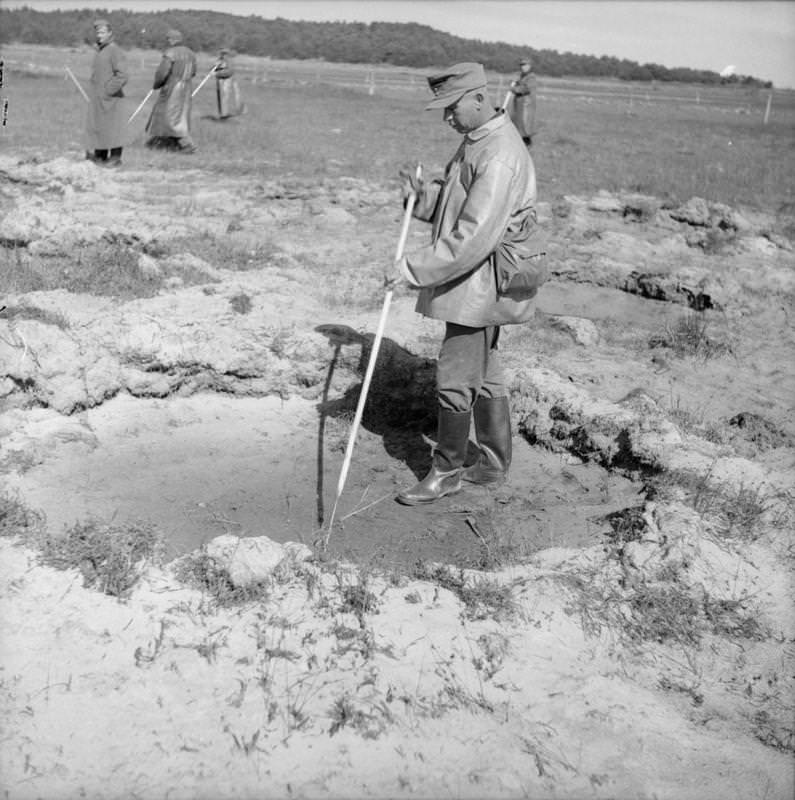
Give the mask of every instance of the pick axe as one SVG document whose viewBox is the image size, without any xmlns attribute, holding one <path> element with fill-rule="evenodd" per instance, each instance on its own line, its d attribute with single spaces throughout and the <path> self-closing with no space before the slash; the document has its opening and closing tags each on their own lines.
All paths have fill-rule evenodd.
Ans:
<svg viewBox="0 0 795 800">
<path fill-rule="evenodd" d="M 372 347 L 347 445 L 343 462 L 337 486 L 336 496 L 329 522 L 328 529 L 323 541 L 326 547 L 330 536 L 339 500 L 343 491 L 351 461 L 352 455 L 368 392 L 375 366 L 393 294 L 393 287 L 387 283 L 387 289 L 383 304 L 381 313 Z M 409 225 L 417 196 L 417 190 L 413 189 L 408 198 L 405 209 L 402 227 L 396 251 L 395 260 L 396 264 L 401 260 L 407 237 Z M 422 168 L 419 164 L 416 171 L 416 185 L 418 186 L 421 178 Z"/>
</svg>

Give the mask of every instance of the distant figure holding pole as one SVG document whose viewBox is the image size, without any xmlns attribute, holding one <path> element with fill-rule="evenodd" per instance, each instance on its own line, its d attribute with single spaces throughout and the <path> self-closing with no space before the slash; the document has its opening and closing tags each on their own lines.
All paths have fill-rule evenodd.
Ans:
<svg viewBox="0 0 795 800">
<path fill-rule="evenodd" d="M 182 153 L 195 153 L 196 147 L 190 134 L 191 101 L 192 78 L 196 75 L 197 65 L 195 55 L 191 49 L 182 44 L 182 36 L 179 31 L 172 29 L 166 35 L 168 45 L 154 76 L 153 89 L 160 92 L 146 126 L 146 131 L 149 135 L 147 147 L 177 148 Z"/>
<path fill-rule="evenodd" d="M 536 129 L 536 108 L 537 80 L 535 75 L 532 71 L 532 63 L 529 57 L 525 57 L 520 60 L 520 71 L 518 76 L 510 85 L 510 90 L 514 96 L 510 111 L 510 117 L 520 134 L 528 149 L 532 146 L 532 139 Z"/>
<path fill-rule="evenodd" d="M 219 120 L 225 120 L 230 117 L 242 114 L 245 109 L 241 97 L 239 86 L 235 77 L 232 62 L 233 53 L 227 49 L 221 49 L 214 70 L 216 81 L 216 92 Z"/>
<path fill-rule="evenodd" d="M 87 158 L 97 164 L 112 168 L 121 166 L 121 161 L 125 131 L 125 122 L 121 100 L 124 95 L 123 88 L 128 80 L 128 75 L 125 54 L 113 40 L 113 35 L 109 22 L 98 18 L 93 24 L 97 50 L 94 57 L 88 95 L 88 107 L 86 120 Z"/>
</svg>

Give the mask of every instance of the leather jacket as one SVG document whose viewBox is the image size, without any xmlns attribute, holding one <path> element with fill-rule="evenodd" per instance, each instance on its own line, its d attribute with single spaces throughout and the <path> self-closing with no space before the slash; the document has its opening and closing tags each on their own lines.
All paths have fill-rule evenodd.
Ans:
<svg viewBox="0 0 795 800">
<path fill-rule="evenodd" d="M 520 226 L 529 215 L 535 221 L 536 186 L 534 165 L 520 136 L 506 116 L 501 113 L 466 135 L 446 170 L 444 179 L 426 183 L 412 213 L 415 217 L 432 222 L 432 243 L 405 258 L 404 276 L 410 284 L 421 289 L 415 311 L 428 317 L 467 326 L 478 327 L 525 322 L 534 315 L 535 299 L 517 300 L 498 295 L 493 254 L 509 228 Z"/>
</svg>

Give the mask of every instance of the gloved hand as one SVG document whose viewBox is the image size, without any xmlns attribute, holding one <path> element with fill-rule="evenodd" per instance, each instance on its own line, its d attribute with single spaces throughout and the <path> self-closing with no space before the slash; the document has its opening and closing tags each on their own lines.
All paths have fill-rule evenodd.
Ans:
<svg viewBox="0 0 795 800">
<path fill-rule="evenodd" d="M 407 166 L 399 170 L 399 176 L 402 181 L 402 195 L 405 201 L 413 192 L 419 200 L 424 190 L 424 182 L 421 177 L 418 181 L 416 174 L 416 169 L 412 169 Z"/>
<path fill-rule="evenodd" d="M 393 290 L 401 286 L 407 285 L 405 274 L 405 257 L 402 257 L 395 261 L 392 270 L 384 275 L 384 287 L 389 290 Z"/>
</svg>

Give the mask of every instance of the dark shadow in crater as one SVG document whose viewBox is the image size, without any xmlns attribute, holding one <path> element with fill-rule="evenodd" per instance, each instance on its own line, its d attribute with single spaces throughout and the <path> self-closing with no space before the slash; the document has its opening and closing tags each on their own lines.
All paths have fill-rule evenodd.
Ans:
<svg viewBox="0 0 795 800">
<path fill-rule="evenodd" d="M 435 435 L 437 410 L 436 387 L 436 361 L 414 355 L 388 338 L 382 338 L 361 422 L 365 429 L 382 437 L 386 453 L 407 465 L 418 478 L 422 478 L 430 467 L 431 449 L 423 437 Z M 314 329 L 328 337 L 337 354 L 341 345 L 360 345 L 362 349 L 357 370 L 364 375 L 371 356 L 374 334 L 362 334 L 345 325 L 321 325 Z M 347 417 L 354 414 L 358 404 L 362 385 L 358 383 L 338 399 L 328 400 L 326 391 L 319 406 L 321 417 Z"/>
</svg>

